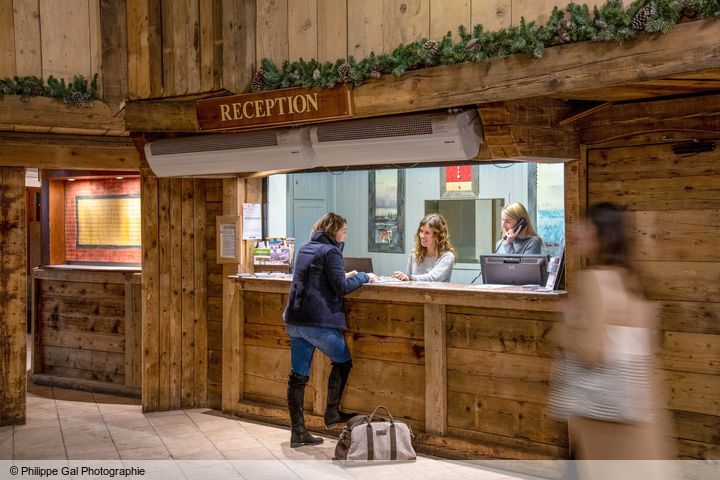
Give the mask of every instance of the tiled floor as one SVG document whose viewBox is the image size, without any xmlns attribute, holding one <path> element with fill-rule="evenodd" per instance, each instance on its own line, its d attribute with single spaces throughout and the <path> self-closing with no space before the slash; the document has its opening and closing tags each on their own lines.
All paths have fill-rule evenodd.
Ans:
<svg viewBox="0 0 720 480">
<path fill-rule="evenodd" d="M 289 429 L 226 417 L 216 410 L 198 409 L 142 414 L 138 400 L 121 397 L 29 384 L 27 399 L 27 421 L 25 425 L 0 427 L 0 460 L 56 460 L 62 462 L 77 460 L 104 460 L 103 464 L 145 460 L 166 460 L 166 462 L 148 462 L 167 473 L 168 463 L 183 474 L 174 478 L 201 479 L 214 478 L 263 479 L 310 478 L 317 480 L 328 478 L 371 478 L 375 480 L 404 478 L 483 479 L 509 479 L 521 477 L 465 463 L 420 456 L 416 462 L 374 465 L 344 465 L 331 461 L 336 440 L 328 437 L 321 446 L 309 446 L 293 449 L 289 447 Z M 190 463 L 184 460 L 203 460 Z"/>
</svg>

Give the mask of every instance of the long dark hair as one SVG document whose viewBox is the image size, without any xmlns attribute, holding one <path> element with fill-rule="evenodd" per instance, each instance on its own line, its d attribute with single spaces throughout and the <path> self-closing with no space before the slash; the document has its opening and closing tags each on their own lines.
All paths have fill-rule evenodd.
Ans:
<svg viewBox="0 0 720 480">
<path fill-rule="evenodd" d="M 626 267 L 631 269 L 630 258 L 630 245 L 626 230 L 626 224 L 625 213 L 617 206 L 609 202 L 604 202 L 592 205 L 588 212 L 588 218 L 596 228 L 598 245 L 597 258 L 597 264 L 601 265 Z"/>
<path fill-rule="evenodd" d="M 448 251 L 452 252 L 455 257 L 456 253 L 451 241 L 446 221 L 443 216 L 437 213 L 432 213 L 425 216 L 420 222 L 415 235 L 415 244 L 414 255 L 416 263 L 422 263 L 427 255 L 427 249 L 421 245 L 420 238 L 420 228 L 427 225 L 435 232 L 434 241 L 438 258 Z"/>
<path fill-rule="evenodd" d="M 591 206 L 588 212 L 588 218 L 596 229 L 597 247 L 596 265 L 618 267 L 626 270 L 627 274 L 623 276 L 623 282 L 629 291 L 643 296 L 643 289 L 638 275 L 631 262 L 631 244 L 628 234 L 628 227 L 627 214 L 618 206 L 609 202 L 603 202 Z"/>
</svg>

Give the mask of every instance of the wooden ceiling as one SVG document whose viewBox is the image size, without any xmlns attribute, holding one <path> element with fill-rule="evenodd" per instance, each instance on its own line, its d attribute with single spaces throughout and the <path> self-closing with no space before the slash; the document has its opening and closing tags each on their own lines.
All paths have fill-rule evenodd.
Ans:
<svg viewBox="0 0 720 480">
<path fill-rule="evenodd" d="M 706 70 L 620 85 L 562 93 L 549 96 L 564 100 L 575 100 L 605 102 L 611 102 L 615 103 L 643 99 L 652 99 L 660 97 L 687 95 L 720 92 L 720 68 L 712 68 Z"/>
</svg>

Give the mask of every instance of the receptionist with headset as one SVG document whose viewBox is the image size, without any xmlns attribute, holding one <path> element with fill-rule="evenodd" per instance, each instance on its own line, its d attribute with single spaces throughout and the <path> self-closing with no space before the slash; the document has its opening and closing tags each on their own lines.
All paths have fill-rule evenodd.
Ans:
<svg viewBox="0 0 720 480">
<path fill-rule="evenodd" d="M 542 241 L 533 228 L 531 224 L 527 210 L 521 203 L 516 202 L 508 205 L 503 209 L 501 216 L 503 234 L 503 238 L 496 244 L 495 252 L 499 254 L 516 254 L 526 255 L 541 254 Z"/>
</svg>

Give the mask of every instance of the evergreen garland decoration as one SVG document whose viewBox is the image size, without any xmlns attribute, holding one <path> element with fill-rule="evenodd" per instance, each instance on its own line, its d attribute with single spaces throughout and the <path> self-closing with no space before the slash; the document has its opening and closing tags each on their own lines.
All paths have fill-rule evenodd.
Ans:
<svg viewBox="0 0 720 480">
<path fill-rule="evenodd" d="M 0 79 L 0 100 L 6 95 L 19 95 L 22 101 L 29 101 L 30 97 L 40 96 L 48 97 L 60 100 L 69 105 L 87 108 L 91 107 L 94 100 L 98 100 L 97 87 L 97 73 L 89 84 L 82 74 L 74 76 L 70 83 L 66 84 L 64 79 L 59 80 L 51 76 L 47 79 L 47 83 L 35 76 L 29 76 Z"/>
<path fill-rule="evenodd" d="M 338 60 L 334 63 L 300 59 L 294 62 L 284 61 L 279 68 L 271 60 L 264 58 L 256 75 L 263 80 L 262 85 L 253 82 L 253 91 L 295 87 L 326 89 L 345 83 L 357 88 L 367 80 L 389 74 L 400 76 L 408 71 L 441 65 L 449 65 L 523 53 L 535 58 L 543 57 L 545 48 L 561 44 L 589 41 L 619 43 L 634 38 L 641 32 L 665 33 L 684 18 L 703 19 L 720 17 L 720 0 L 635 0 L 626 8 L 621 0 L 607 0 L 603 5 L 590 8 L 585 4 L 571 3 L 562 9 L 555 7 L 544 26 L 521 18 L 520 24 L 495 31 L 486 31 L 480 23 L 471 30 L 459 25 L 457 32 L 459 40 L 455 41 L 450 31 L 439 40 L 424 38 L 408 44 L 401 44 L 389 54 L 372 54 L 358 61 L 352 56 Z"/>
</svg>

